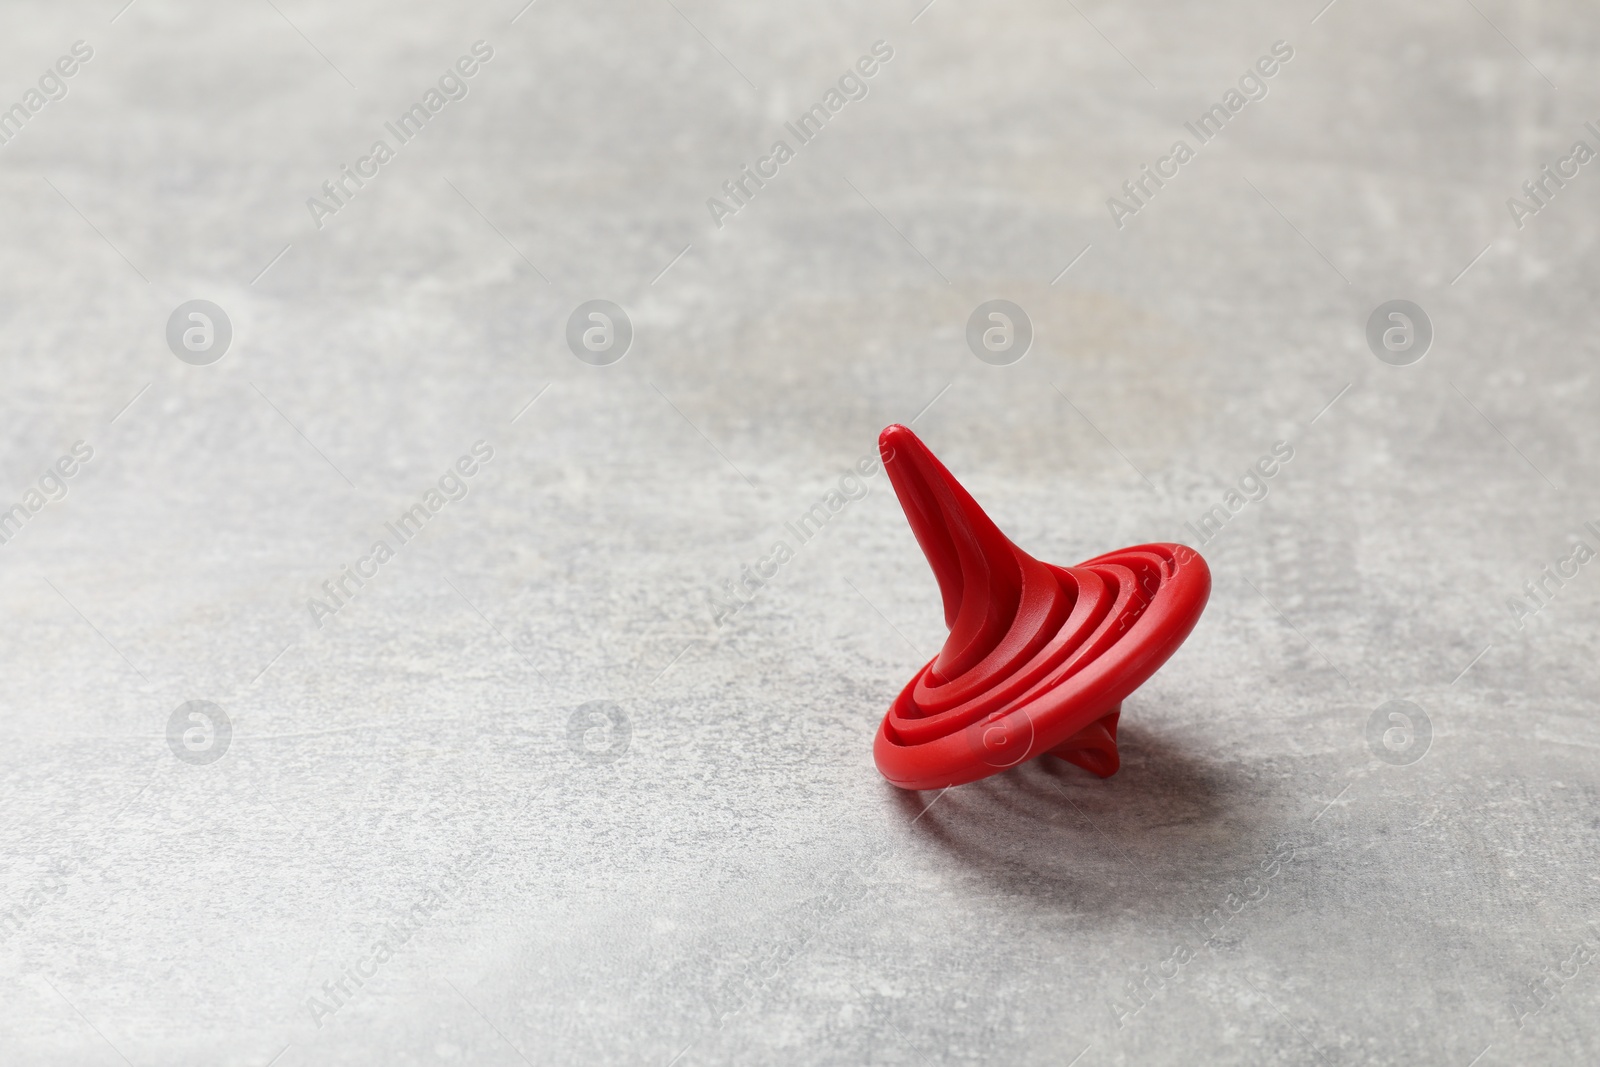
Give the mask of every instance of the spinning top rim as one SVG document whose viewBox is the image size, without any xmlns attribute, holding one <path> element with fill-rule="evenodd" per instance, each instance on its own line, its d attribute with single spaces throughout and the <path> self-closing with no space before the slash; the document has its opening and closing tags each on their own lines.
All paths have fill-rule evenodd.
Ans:
<svg viewBox="0 0 1600 1067">
<path fill-rule="evenodd" d="M 919 670 L 901 691 L 880 723 L 874 741 L 874 759 L 881 774 L 902 789 L 938 788 L 975 781 L 1044 754 L 1108 713 L 1154 674 L 1174 654 L 1191 633 L 1208 601 L 1211 584 L 1209 568 L 1197 551 L 1178 543 L 1157 542 L 1114 550 L 1080 564 L 1078 568 L 1118 564 L 1118 560 L 1140 552 L 1170 558 L 1171 567 L 1139 616 L 1111 645 L 1038 698 L 996 716 L 986 717 L 929 741 L 905 745 L 896 735 L 890 719 L 894 708 L 908 698 L 933 661 Z M 985 760 L 973 747 L 969 731 L 992 731 L 997 727 L 1028 736 L 1027 749 L 1013 759 Z"/>
</svg>

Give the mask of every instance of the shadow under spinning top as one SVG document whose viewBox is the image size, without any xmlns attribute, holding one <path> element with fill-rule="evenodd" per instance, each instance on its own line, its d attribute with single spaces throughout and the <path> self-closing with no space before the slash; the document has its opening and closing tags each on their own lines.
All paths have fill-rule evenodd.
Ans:
<svg viewBox="0 0 1600 1067">
<path fill-rule="evenodd" d="M 1110 552 L 1071 568 L 1039 562 L 1007 539 L 954 477 L 909 428 L 892 424 L 880 434 L 879 448 L 898 499 L 940 586 L 949 635 L 942 649 L 895 698 L 878 731 L 873 752 L 879 771 L 894 785 L 907 789 L 932 789 L 974 781 L 1047 753 L 1107 778 L 1120 767 L 1115 735 L 1122 701 L 1172 656 L 1196 624 L 1210 593 L 1210 571 L 1198 553 L 1181 544 L 1151 543 Z"/>
</svg>

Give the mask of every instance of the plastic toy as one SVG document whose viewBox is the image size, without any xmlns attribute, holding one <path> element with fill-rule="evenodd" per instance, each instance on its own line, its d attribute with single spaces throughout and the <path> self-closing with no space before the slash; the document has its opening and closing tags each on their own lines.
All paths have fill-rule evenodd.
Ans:
<svg viewBox="0 0 1600 1067">
<path fill-rule="evenodd" d="M 1115 738 L 1122 702 L 1174 653 L 1194 627 L 1208 600 L 1211 573 L 1198 552 L 1177 543 L 1151 543 L 1107 553 L 1071 568 L 1039 562 L 1007 539 L 955 478 L 908 427 L 892 424 L 880 434 L 879 449 L 901 506 L 940 586 L 949 635 L 939 655 L 921 669 L 894 700 L 878 729 L 873 751 L 878 770 L 894 785 L 917 791 L 975 781 L 1048 753 L 1107 778 L 1121 766 Z"/>
</svg>

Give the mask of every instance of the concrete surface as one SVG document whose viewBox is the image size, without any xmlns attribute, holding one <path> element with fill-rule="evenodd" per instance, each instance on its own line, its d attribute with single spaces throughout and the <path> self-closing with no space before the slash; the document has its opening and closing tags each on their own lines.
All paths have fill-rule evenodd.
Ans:
<svg viewBox="0 0 1600 1067">
<path fill-rule="evenodd" d="M 1596 475 L 1595 272 L 1600 173 L 1570 154 L 1600 114 L 1600 18 L 1578 2 L 1038 3 L 398 3 L 33 1 L 0 13 L 0 102 L 29 116 L 0 153 L 0 505 L 27 514 L 0 552 L 4 807 L 0 820 L 0 1062 L 17 1065 L 652 1064 L 1593 1064 L 1600 1056 L 1598 563 Z M 1062 564 L 1145 539 L 1199 540 L 1186 526 L 1220 506 L 1211 606 L 1188 645 L 1126 705 L 1119 776 L 1036 765 L 940 795 L 900 795 L 875 774 L 870 737 L 889 699 L 943 637 L 936 588 L 881 474 L 842 485 L 852 498 L 734 614 L 715 605 L 896 421 L 910 420 L 1021 546 Z M 706 206 L 882 40 L 893 56 L 736 212 Z M 972 309 L 995 297 L 1018 303 L 1036 332 L 1023 360 L 989 366 L 964 341 Z M 621 305 L 635 334 L 621 361 L 591 366 L 567 347 L 568 315 L 592 298 Z M 1417 302 L 1435 333 L 1421 361 L 1391 366 L 1368 349 L 1368 315 L 1394 298 Z M 195 298 L 222 308 L 233 334 L 221 359 L 177 347 L 167 320 Z M 1186 130 L 1281 41 L 1293 53 L 1206 144 Z M 1195 152 L 1135 213 L 1106 203 L 1183 138 Z M 1234 514 L 1226 495 L 1280 441 L 1294 453 Z M 426 93 L 479 40 L 493 55 L 473 68 L 430 113 Z M 347 164 L 377 169 L 320 212 L 306 205 Z M 62 81 L 26 95 L 80 39 L 93 54 Z M 428 124 L 402 146 L 385 125 L 422 101 Z M 405 544 L 385 527 L 420 502 L 428 522 Z M 1570 174 L 1534 202 L 1519 190 L 1548 164 Z M 324 593 L 350 565 L 371 575 L 349 600 Z"/>
</svg>

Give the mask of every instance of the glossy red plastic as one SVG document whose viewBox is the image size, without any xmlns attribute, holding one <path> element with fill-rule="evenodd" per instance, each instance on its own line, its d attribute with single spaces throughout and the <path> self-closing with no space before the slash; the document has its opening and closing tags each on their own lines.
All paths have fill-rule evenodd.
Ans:
<svg viewBox="0 0 1600 1067">
<path fill-rule="evenodd" d="M 940 586 L 949 635 L 942 649 L 895 698 L 878 731 L 873 752 L 879 771 L 894 785 L 911 790 L 941 788 L 980 779 L 1048 753 L 1106 778 L 1120 767 L 1115 735 L 1122 702 L 1172 655 L 1195 626 L 1210 594 L 1210 570 L 1197 552 L 1181 544 L 1151 543 L 1110 552 L 1070 568 L 1039 562 L 1007 539 L 955 478 L 908 427 L 892 424 L 880 434 L 879 449 L 899 501 Z"/>
</svg>

